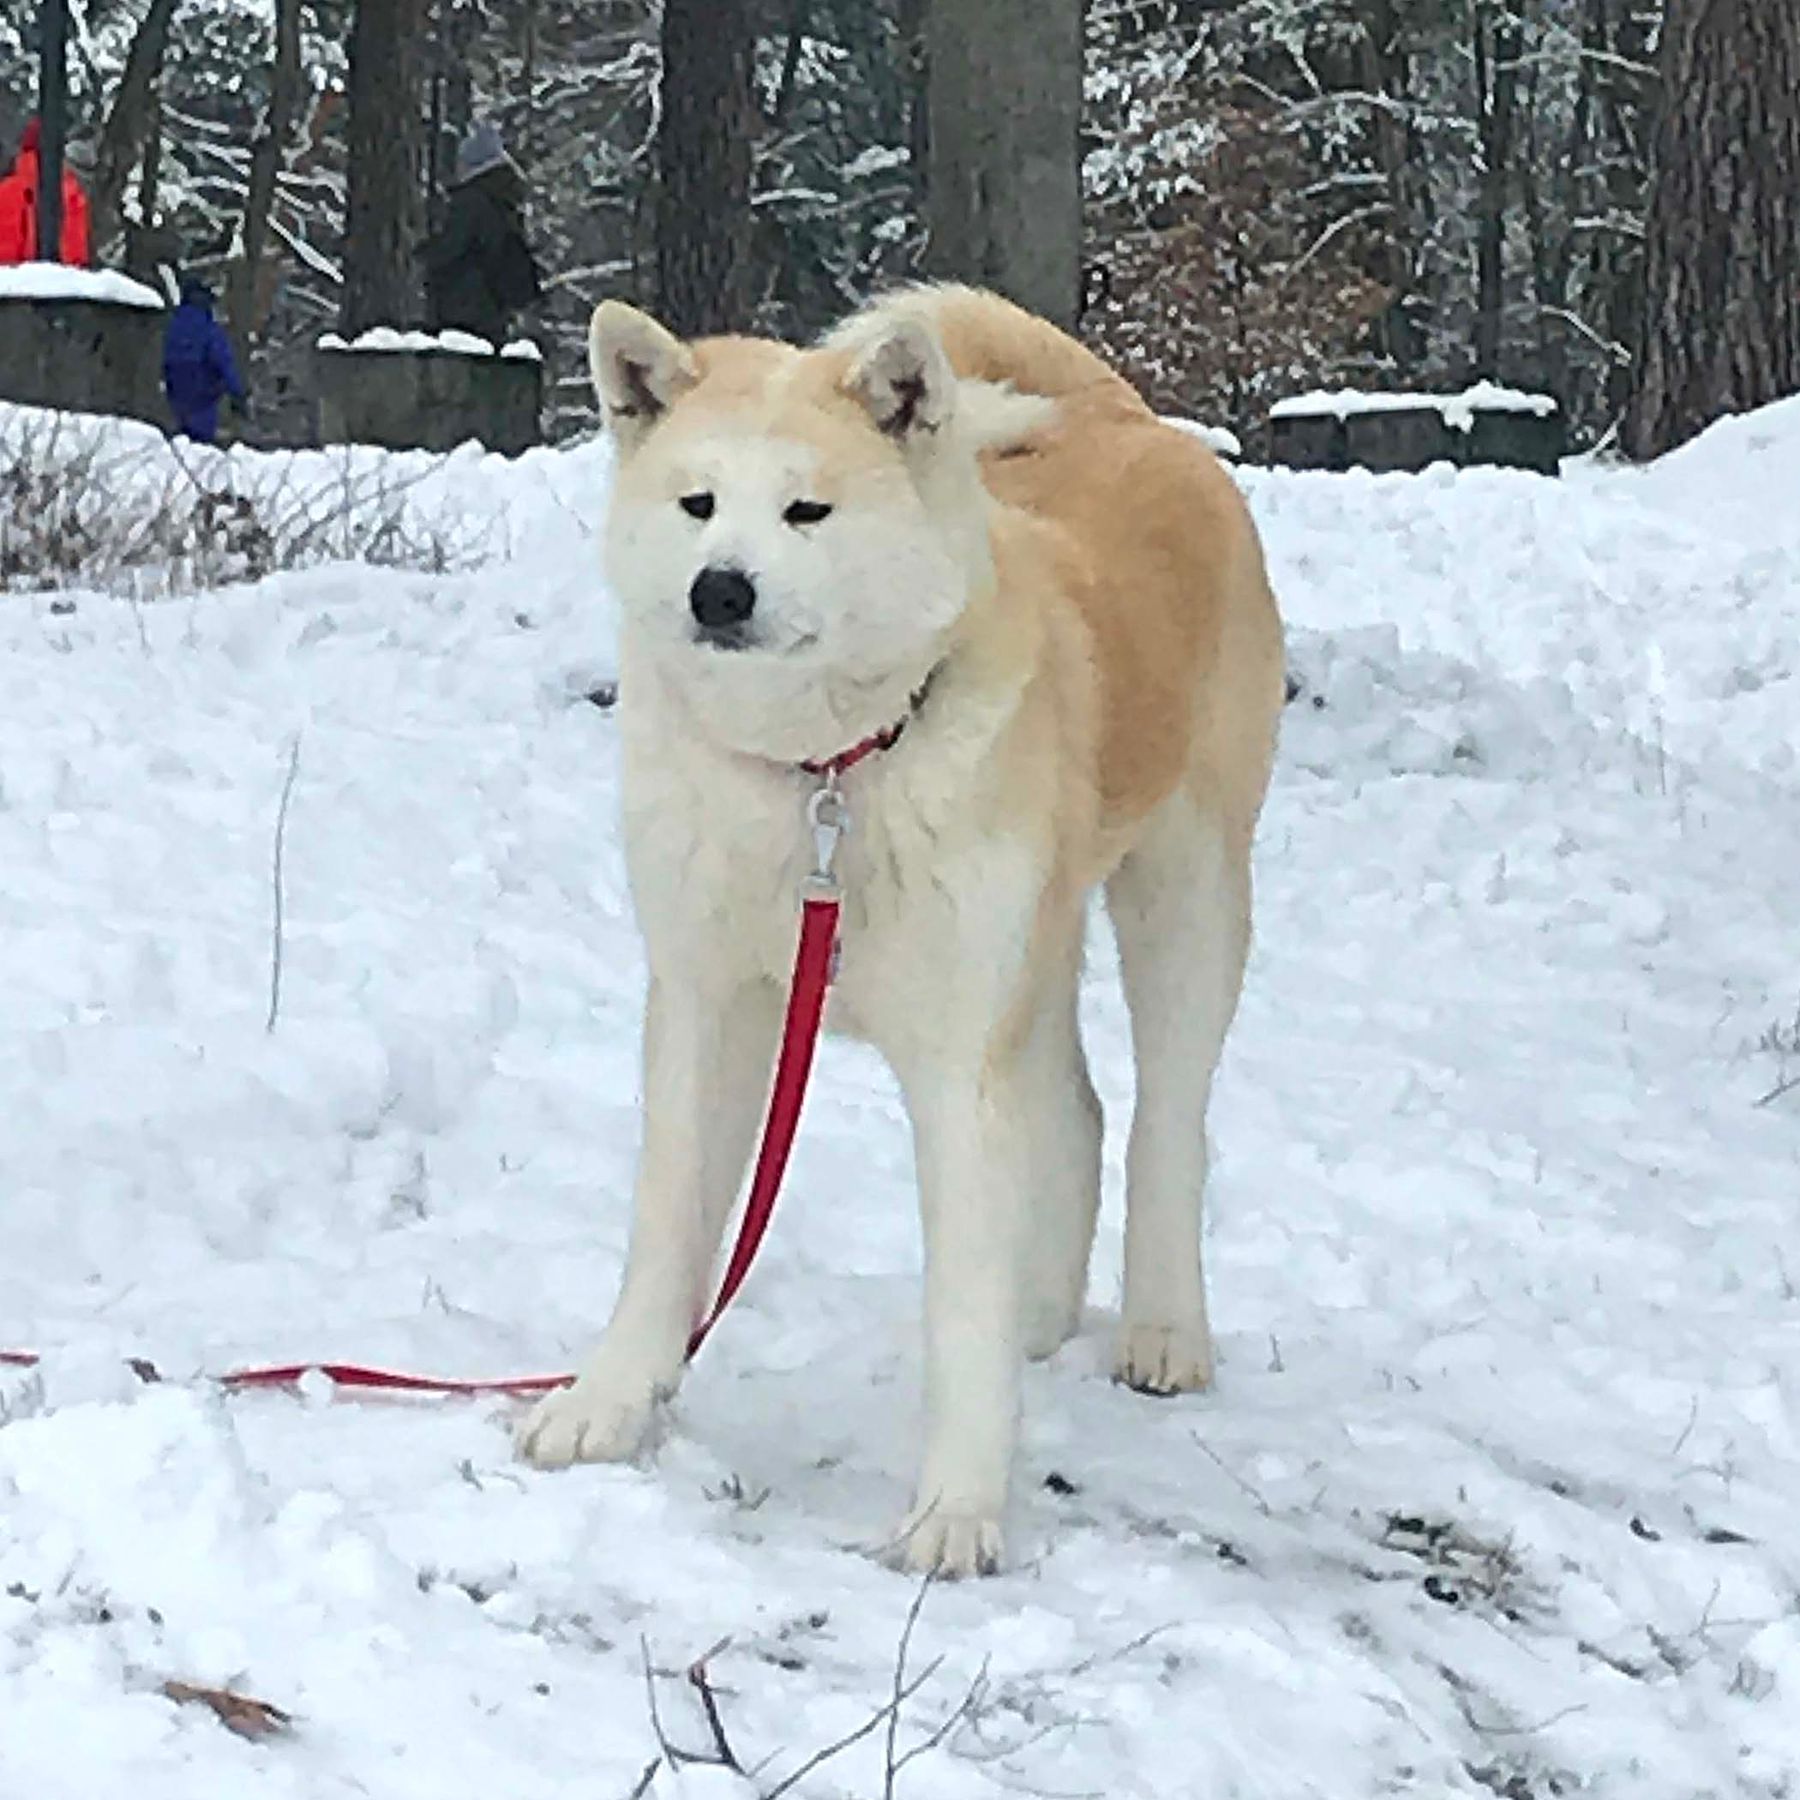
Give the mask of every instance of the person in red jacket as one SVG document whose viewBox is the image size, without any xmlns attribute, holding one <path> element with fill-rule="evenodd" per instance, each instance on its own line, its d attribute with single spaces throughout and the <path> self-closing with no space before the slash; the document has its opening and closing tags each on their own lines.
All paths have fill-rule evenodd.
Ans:
<svg viewBox="0 0 1800 1800">
<path fill-rule="evenodd" d="M 0 182 L 0 266 L 38 260 L 37 209 L 38 204 L 40 124 L 35 116 L 26 125 L 12 170 Z M 86 268 L 91 261 L 88 199 L 77 177 L 65 162 L 62 178 L 61 262 Z"/>
</svg>

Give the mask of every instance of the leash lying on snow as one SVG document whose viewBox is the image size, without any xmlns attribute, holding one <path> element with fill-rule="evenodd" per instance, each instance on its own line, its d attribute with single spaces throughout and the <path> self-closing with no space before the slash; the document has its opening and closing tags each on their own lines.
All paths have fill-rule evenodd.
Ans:
<svg viewBox="0 0 1800 1800">
<path fill-rule="evenodd" d="M 294 1387 L 310 1374 L 321 1374 L 337 1385 L 348 1388 L 436 1395 L 500 1394 L 526 1396 L 545 1393 L 568 1384 L 574 1377 L 564 1374 L 469 1380 L 423 1376 L 353 1363 L 323 1362 L 253 1365 L 227 1371 L 214 1378 L 220 1386 L 233 1390 Z M 37 1366 L 42 1357 L 31 1351 L 0 1351 L 0 1366 L 28 1368 Z M 145 1358 L 131 1358 L 128 1365 L 141 1380 L 151 1384 L 165 1379 L 155 1364 Z"/>
<path fill-rule="evenodd" d="M 802 918 L 770 1105 L 739 1231 L 714 1302 L 691 1335 L 685 1355 L 691 1361 L 745 1281 L 767 1231 L 794 1142 L 820 1032 L 827 993 L 836 971 L 842 890 L 835 872 L 836 853 L 851 820 L 838 779 L 843 773 L 897 743 L 909 720 L 905 719 L 830 759 L 800 765 L 822 781 L 807 803 L 807 818 L 814 840 L 814 868 L 801 884 Z M 575 1377 L 565 1374 L 469 1380 L 423 1376 L 354 1363 L 326 1362 L 253 1365 L 227 1371 L 215 1379 L 230 1391 L 292 1387 L 315 1372 L 348 1389 L 444 1396 L 497 1394 L 521 1397 L 543 1394 L 569 1384 Z M 0 1367 L 34 1367 L 42 1360 L 37 1352 L 0 1349 Z M 146 1383 L 163 1379 L 153 1362 L 133 1358 L 129 1366 Z M 916 712 L 929 684 L 912 701 Z"/>
</svg>

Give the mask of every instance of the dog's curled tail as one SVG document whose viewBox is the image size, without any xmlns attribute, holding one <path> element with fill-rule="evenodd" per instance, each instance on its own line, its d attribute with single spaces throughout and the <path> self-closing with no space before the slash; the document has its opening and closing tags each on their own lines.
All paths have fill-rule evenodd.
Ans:
<svg viewBox="0 0 1800 1800">
<path fill-rule="evenodd" d="M 855 352 L 866 348 L 900 319 L 925 324 L 936 336 L 963 385 L 965 406 L 979 437 L 994 448 L 1026 435 L 1055 411 L 1041 402 L 1102 395 L 1136 407 L 1143 405 L 1133 389 L 1098 357 L 1064 332 L 995 293 L 962 285 L 925 283 L 897 288 L 871 302 L 830 332 L 828 344 Z"/>
</svg>

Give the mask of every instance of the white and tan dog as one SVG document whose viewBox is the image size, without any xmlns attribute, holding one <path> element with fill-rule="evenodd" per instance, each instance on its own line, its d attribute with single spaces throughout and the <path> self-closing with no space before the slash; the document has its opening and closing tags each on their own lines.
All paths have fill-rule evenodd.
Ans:
<svg viewBox="0 0 1800 1800">
<path fill-rule="evenodd" d="M 541 1465 L 631 1457 L 677 1382 L 763 1112 L 811 850 L 805 805 L 818 780 L 800 769 L 904 724 L 902 737 L 843 776 L 855 827 L 845 842 L 842 962 L 829 1020 L 878 1046 L 897 1073 L 913 1123 L 926 1248 L 924 1452 L 915 1505 L 896 1542 L 906 1564 L 947 1574 L 987 1572 L 999 1561 L 1024 1357 L 1052 1354 L 1079 1325 L 1100 1182 L 1101 1118 L 1077 1030 L 1077 990 L 1089 893 L 1104 882 L 1120 950 L 1137 1060 L 1117 1378 L 1157 1394 L 1204 1387 L 1213 1367 L 1200 1252 L 1209 1088 L 1241 985 L 1250 927 L 1250 856 L 1283 694 L 1281 633 L 1255 530 L 1234 484 L 1201 442 L 1160 422 L 1121 379 L 1064 334 L 992 295 L 927 286 L 873 304 L 814 350 L 737 337 L 684 344 L 641 313 L 607 302 L 592 323 L 592 371 L 619 450 L 605 561 L 620 607 L 625 840 L 637 914 L 649 948 L 644 1134 L 628 1265 L 612 1322 L 574 1385 L 545 1399 L 521 1426 L 522 1450 Z"/>
</svg>

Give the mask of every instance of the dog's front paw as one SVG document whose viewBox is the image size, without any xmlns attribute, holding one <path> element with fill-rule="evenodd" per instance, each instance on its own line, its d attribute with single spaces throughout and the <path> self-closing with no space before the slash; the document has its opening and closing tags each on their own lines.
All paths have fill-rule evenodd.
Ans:
<svg viewBox="0 0 1800 1800">
<path fill-rule="evenodd" d="M 1168 1326 L 1126 1324 L 1121 1330 L 1114 1360 L 1114 1379 L 1140 1392 L 1161 1397 L 1208 1388 L 1213 1378 L 1213 1354 L 1210 1332 L 1204 1321 L 1196 1325 Z"/>
<path fill-rule="evenodd" d="M 909 1573 L 954 1580 L 999 1573 L 1004 1547 L 1003 1529 L 997 1516 L 974 1510 L 957 1510 L 936 1505 L 919 1509 L 907 1518 L 890 1549 L 889 1562 Z"/>
<path fill-rule="evenodd" d="M 653 1387 L 625 1388 L 584 1375 L 570 1386 L 551 1393 L 533 1407 L 515 1429 L 515 1444 L 521 1456 L 542 1468 L 562 1468 L 578 1462 L 612 1462 L 632 1460 L 647 1446 L 656 1418 L 659 1396 Z"/>
</svg>

